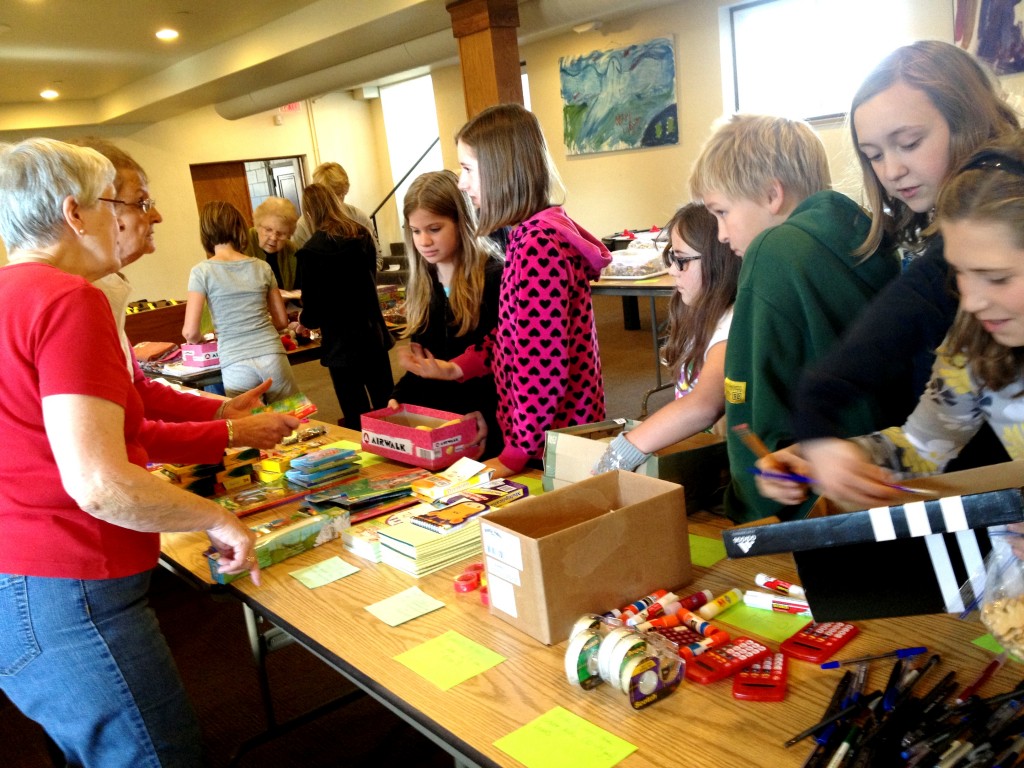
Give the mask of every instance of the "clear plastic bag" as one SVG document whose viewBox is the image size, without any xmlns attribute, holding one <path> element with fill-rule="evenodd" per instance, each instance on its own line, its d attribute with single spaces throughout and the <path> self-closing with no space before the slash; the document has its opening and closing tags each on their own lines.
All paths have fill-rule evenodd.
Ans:
<svg viewBox="0 0 1024 768">
<path fill-rule="evenodd" d="M 999 525 L 988 530 L 993 547 L 985 559 L 984 574 L 972 574 L 972 578 L 960 588 L 966 609 L 961 618 L 965 617 L 976 608 L 984 625 L 1005 650 L 1019 658 L 1024 658 L 1024 562 L 1015 555 L 1011 548 L 1012 538 L 1022 536 Z"/>
</svg>

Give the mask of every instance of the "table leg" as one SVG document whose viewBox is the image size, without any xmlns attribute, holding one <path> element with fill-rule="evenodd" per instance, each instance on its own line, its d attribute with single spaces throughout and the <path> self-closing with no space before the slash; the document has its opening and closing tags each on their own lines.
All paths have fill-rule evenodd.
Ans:
<svg viewBox="0 0 1024 768">
<path fill-rule="evenodd" d="M 656 306 L 656 297 L 652 294 L 649 298 L 650 304 L 651 324 L 651 328 L 654 356 L 654 360 L 656 376 L 656 388 L 662 387 L 661 365 L 658 332 L 658 326 Z"/>
<path fill-rule="evenodd" d="M 638 300 L 636 296 L 622 296 L 623 321 L 625 330 L 640 330 L 641 327 L 639 315 Z"/>
</svg>

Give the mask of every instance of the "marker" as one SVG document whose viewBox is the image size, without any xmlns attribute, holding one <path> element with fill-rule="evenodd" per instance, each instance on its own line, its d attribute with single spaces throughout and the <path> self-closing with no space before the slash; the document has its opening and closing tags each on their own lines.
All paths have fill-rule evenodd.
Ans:
<svg viewBox="0 0 1024 768">
<path fill-rule="evenodd" d="M 960 693 L 955 700 L 956 705 L 962 704 L 975 694 L 994 673 L 1003 666 L 1007 658 L 1007 654 L 1004 652 L 988 664 L 977 678 Z"/>
<path fill-rule="evenodd" d="M 802 599 L 806 597 L 804 589 L 800 586 L 788 582 L 762 573 L 755 575 L 755 582 L 758 586 L 766 588 L 778 593 L 792 597 Z"/>
<path fill-rule="evenodd" d="M 812 616 L 809 606 L 807 601 L 769 593 L 747 590 L 743 596 L 743 600 L 746 605 L 755 608 L 802 616 Z"/>
<path fill-rule="evenodd" d="M 897 657 L 903 659 L 922 654 L 928 651 L 927 647 L 922 646 L 899 649 L 884 653 L 839 661 L 835 660 L 825 662 L 820 665 L 820 669 L 834 669 L 847 664 L 853 664 L 887 658 Z"/>
<path fill-rule="evenodd" d="M 739 588 L 733 588 L 698 609 L 697 613 L 704 619 L 710 620 L 729 607 L 742 601 L 743 599 L 743 594 Z"/>
</svg>

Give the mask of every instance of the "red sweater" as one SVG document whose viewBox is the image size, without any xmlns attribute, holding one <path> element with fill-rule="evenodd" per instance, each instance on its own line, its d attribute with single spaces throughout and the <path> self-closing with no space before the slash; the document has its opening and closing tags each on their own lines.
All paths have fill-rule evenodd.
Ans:
<svg viewBox="0 0 1024 768">
<path fill-rule="evenodd" d="M 28 263 L 7 266 L 0 270 L 0 410 L 0 438 L 5 450 L 0 466 L 0 572 L 23 575 L 96 579 L 128 576 L 155 567 L 159 551 L 159 534 L 138 532 L 107 523 L 82 511 L 65 491 L 43 426 L 42 398 L 66 393 L 104 398 L 124 408 L 126 453 L 131 462 L 144 467 L 148 457 L 138 438 L 144 407 L 127 372 L 109 306 L 103 294 L 83 279 L 44 264 Z"/>
</svg>

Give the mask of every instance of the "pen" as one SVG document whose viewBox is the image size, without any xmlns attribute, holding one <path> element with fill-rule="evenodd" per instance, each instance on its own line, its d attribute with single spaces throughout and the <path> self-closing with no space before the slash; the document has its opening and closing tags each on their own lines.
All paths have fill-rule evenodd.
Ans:
<svg viewBox="0 0 1024 768">
<path fill-rule="evenodd" d="M 927 646 L 898 649 L 885 653 L 844 660 L 834 660 L 822 663 L 820 669 L 834 669 L 844 665 L 858 663 L 880 659 L 895 657 L 903 659 L 918 655 L 927 652 Z"/>
<path fill-rule="evenodd" d="M 784 746 L 789 747 L 818 730 L 821 725 L 826 722 L 831 722 L 834 718 L 835 713 L 841 709 L 843 700 L 855 675 L 852 671 L 847 670 L 841 677 L 834 690 L 824 713 L 823 719 L 813 726 L 784 743 Z"/>
<path fill-rule="evenodd" d="M 887 712 L 892 710 L 895 705 L 899 692 L 899 686 L 906 663 L 903 658 L 898 658 L 894 664 L 889 677 L 883 696 L 882 707 Z"/>
<path fill-rule="evenodd" d="M 783 480 L 787 480 L 804 484 L 811 485 L 814 481 L 810 478 L 799 474 L 787 472 L 782 472 L 763 470 L 757 467 L 749 467 L 748 469 L 752 474 L 770 479 Z"/>
<path fill-rule="evenodd" d="M 1007 658 L 1007 654 L 1004 652 L 990 662 L 981 673 L 976 680 L 971 683 L 959 694 L 955 700 L 955 704 L 962 704 L 978 691 L 981 687 L 996 671 L 1002 667 Z"/>
<path fill-rule="evenodd" d="M 899 684 L 898 701 L 906 698 L 910 696 L 914 687 L 929 671 L 941 661 L 940 654 L 933 654 L 924 664 L 919 667 L 911 669 L 905 673 Z"/>
</svg>

